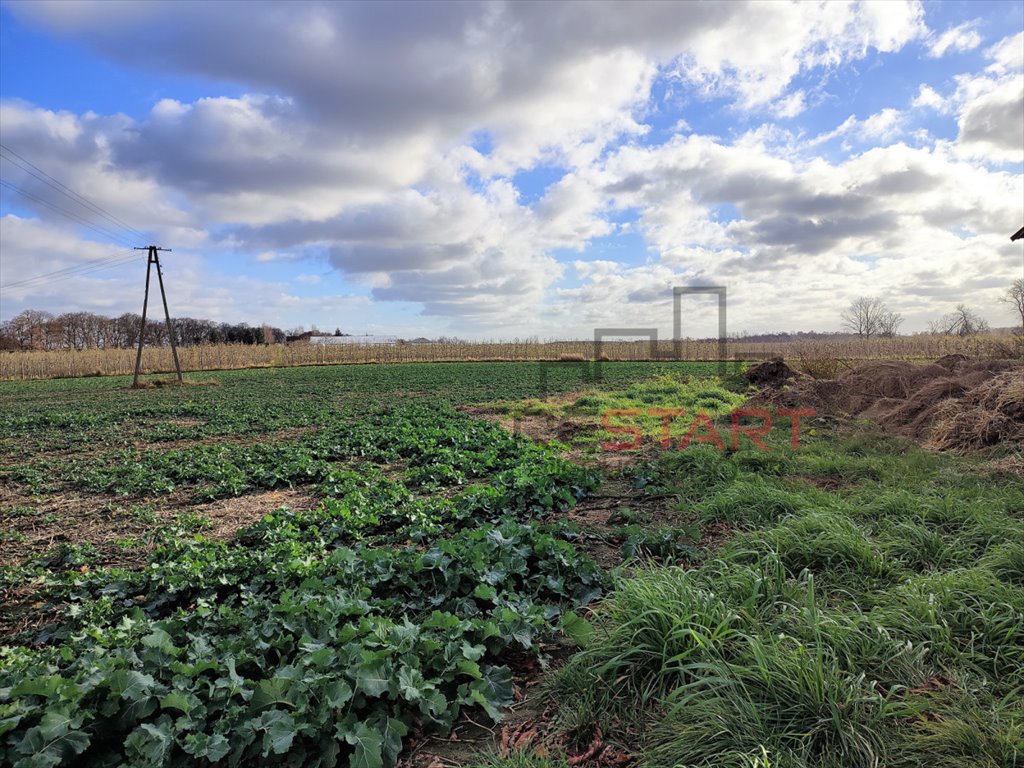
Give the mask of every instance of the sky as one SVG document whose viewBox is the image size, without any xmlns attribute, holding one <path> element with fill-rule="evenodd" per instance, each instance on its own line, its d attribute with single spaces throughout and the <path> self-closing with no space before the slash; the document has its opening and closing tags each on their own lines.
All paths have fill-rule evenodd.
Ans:
<svg viewBox="0 0 1024 768">
<path fill-rule="evenodd" d="M 998 298 L 1024 271 L 1024 242 L 1008 239 L 1024 222 L 1024 5 L 1020 2 L 555 2 L 242 2 L 34 0 L 0 3 L 0 320 L 29 308 L 113 315 L 141 309 L 146 254 L 130 247 L 160 244 L 171 314 L 282 327 L 467 339 L 592 338 L 595 328 L 657 328 L 664 339 L 672 333 L 673 286 L 726 286 L 730 333 L 840 329 L 842 310 L 858 296 L 880 297 L 913 333 L 962 302 L 999 327 L 1014 319 Z M 717 328 L 713 297 L 690 296 L 683 306 L 683 336 L 708 336 Z"/>
</svg>

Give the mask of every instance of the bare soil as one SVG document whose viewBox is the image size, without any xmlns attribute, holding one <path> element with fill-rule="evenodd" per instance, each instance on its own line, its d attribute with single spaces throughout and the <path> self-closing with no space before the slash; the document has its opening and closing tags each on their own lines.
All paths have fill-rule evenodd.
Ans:
<svg viewBox="0 0 1024 768">
<path fill-rule="evenodd" d="M 154 545 L 152 534 L 162 526 L 179 520 L 183 513 L 188 513 L 192 522 L 204 521 L 197 531 L 214 540 L 229 540 L 240 529 L 255 522 L 270 512 L 283 507 L 299 510 L 311 509 L 319 503 L 319 497 L 307 488 L 277 489 L 196 505 L 184 493 L 128 503 L 116 502 L 105 496 L 70 493 L 37 499 L 9 487 L 0 487 L 0 505 L 5 511 L 3 530 L 6 538 L 0 559 L 0 566 L 18 566 L 37 557 L 45 557 L 62 544 L 91 545 L 96 549 L 88 565 L 53 563 L 55 570 L 86 569 L 98 567 L 141 568 Z M 45 606 L 37 596 L 38 584 L 26 582 L 14 587 L 0 589 L 0 641 L 46 624 L 60 611 L 58 606 Z M 17 510 L 31 510 L 31 514 L 11 514 Z"/>
<path fill-rule="evenodd" d="M 296 488 L 257 492 L 233 498 L 198 504 L 191 500 L 189 491 L 149 498 L 122 500 L 103 495 L 73 492 L 35 497 L 14 486 L 0 486 L 0 509 L 6 510 L 2 522 L 6 540 L 0 556 L 0 565 L 18 565 L 33 556 L 42 554 L 63 543 L 79 545 L 89 543 L 97 549 L 99 557 L 98 566 L 130 567 L 141 564 L 151 547 L 146 535 L 162 526 L 174 522 L 185 512 L 208 520 L 211 526 L 202 528 L 204 536 L 220 540 L 231 538 L 237 530 L 251 524 L 277 508 L 310 509 L 320 502 L 310 489 Z M 128 546 L 131 541 L 139 542 L 137 546 Z"/>
</svg>

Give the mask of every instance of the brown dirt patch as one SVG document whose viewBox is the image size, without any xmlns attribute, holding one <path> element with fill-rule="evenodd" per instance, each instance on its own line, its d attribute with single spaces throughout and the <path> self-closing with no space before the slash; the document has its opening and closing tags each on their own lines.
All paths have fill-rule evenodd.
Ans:
<svg viewBox="0 0 1024 768">
<path fill-rule="evenodd" d="M 623 506 L 621 500 L 606 500 L 595 497 L 584 500 L 565 515 L 567 520 L 579 526 L 582 534 L 573 543 L 577 548 L 586 552 L 602 568 L 608 570 L 621 564 L 623 560 L 621 546 L 615 539 L 615 526 L 609 525 L 608 520 L 615 511 Z"/>
<path fill-rule="evenodd" d="M 791 475 L 792 479 L 804 482 L 822 490 L 830 492 L 834 492 L 853 485 L 850 482 L 836 475 Z"/>
<path fill-rule="evenodd" d="M 185 496 L 165 496 L 153 501 L 140 500 L 133 503 L 115 502 L 106 497 L 70 493 L 38 499 L 14 496 L 9 488 L 0 491 L 4 503 L 3 532 L 14 539 L 5 541 L 0 560 L 2 566 L 18 565 L 29 559 L 46 555 L 62 545 L 90 545 L 93 549 L 86 565 L 55 559 L 64 556 L 61 549 L 47 567 L 57 571 L 75 568 L 82 570 L 99 567 L 132 569 L 141 568 L 155 545 L 153 533 L 162 526 L 179 520 L 184 513 L 193 521 L 203 518 L 208 523 L 195 530 L 210 538 L 223 541 L 232 538 L 238 530 L 257 521 L 266 514 L 282 507 L 298 510 L 314 508 L 320 498 L 309 488 L 280 489 L 202 504 L 190 504 Z M 0 642 L 47 623 L 59 614 L 58 606 L 44 606 L 37 597 L 38 585 L 30 582 L 0 590 Z M 11 505 L 16 500 L 23 503 Z"/>
<path fill-rule="evenodd" d="M 239 529 L 252 524 L 271 512 L 283 507 L 295 510 L 309 510 L 319 505 L 321 497 L 310 488 L 304 487 L 295 487 L 254 493 L 191 507 L 191 511 L 212 521 L 213 527 L 203 533 L 206 537 L 219 540 L 231 539 Z"/>
<path fill-rule="evenodd" d="M 179 417 L 166 419 L 156 423 L 164 423 L 182 427 L 195 427 L 202 426 L 207 423 L 205 420 L 187 417 Z"/>
<path fill-rule="evenodd" d="M 5 541 L 0 558 L 0 565 L 19 565 L 28 558 L 42 554 L 62 544 L 90 544 L 97 549 L 97 566 L 132 567 L 141 563 L 152 546 L 149 535 L 158 528 L 175 521 L 185 512 L 209 520 L 213 527 L 200 529 L 207 537 L 227 540 L 240 528 L 250 524 L 277 508 L 309 509 L 319 503 L 319 497 L 307 488 L 279 489 L 200 504 L 191 503 L 187 491 L 154 498 L 145 498 L 126 501 L 106 496 L 73 492 L 36 497 L 12 486 L 3 486 L 0 490 L 0 504 Z"/>
</svg>

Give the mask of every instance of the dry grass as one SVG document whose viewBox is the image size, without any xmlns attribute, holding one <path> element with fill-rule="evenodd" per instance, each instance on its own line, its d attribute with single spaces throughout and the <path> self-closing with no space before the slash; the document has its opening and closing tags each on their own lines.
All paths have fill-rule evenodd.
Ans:
<svg viewBox="0 0 1024 768">
<path fill-rule="evenodd" d="M 970 391 L 963 398 L 947 400 L 938 406 L 927 445 L 933 449 L 971 450 L 999 444 L 1005 442 L 1024 443 L 1024 381 L 1019 370 L 1013 370 L 999 375 Z"/>
<path fill-rule="evenodd" d="M 1017 453 L 1012 455 L 993 460 L 987 463 L 986 469 L 991 472 L 1010 474 L 1024 478 L 1024 453 Z"/>
<path fill-rule="evenodd" d="M 588 361 L 594 359 L 594 342 L 582 340 L 555 342 L 523 341 L 408 344 L 328 345 L 206 345 L 178 349 L 182 368 L 191 371 L 360 363 L 508 361 Z M 727 358 L 748 360 L 784 357 L 812 375 L 831 375 L 855 361 L 872 359 L 927 360 L 958 352 L 973 357 L 996 353 L 1008 340 L 995 337 L 960 338 L 956 337 L 914 336 L 864 341 L 798 341 L 779 343 L 751 343 L 740 340 L 727 343 Z M 136 352 L 130 349 L 110 349 L 102 350 L 13 352 L 0 354 L 0 380 L 40 379 L 108 375 L 129 375 L 133 372 Z M 678 343 L 669 340 L 657 342 L 657 358 L 705 361 L 721 359 L 717 341 L 683 341 Z M 601 361 L 640 361 L 652 359 L 649 340 L 601 342 Z M 169 348 L 149 348 L 143 352 L 143 372 L 148 374 L 174 372 Z"/>
</svg>

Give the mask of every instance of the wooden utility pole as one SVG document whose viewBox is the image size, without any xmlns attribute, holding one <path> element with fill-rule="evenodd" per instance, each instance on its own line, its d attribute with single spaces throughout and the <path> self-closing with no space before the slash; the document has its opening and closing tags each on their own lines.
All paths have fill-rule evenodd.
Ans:
<svg viewBox="0 0 1024 768">
<path fill-rule="evenodd" d="M 179 383 L 183 382 L 182 374 L 176 348 L 175 335 L 169 312 L 158 253 L 172 250 L 151 245 L 143 248 L 135 248 L 135 250 L 147 250 L 147 267 L 143 308 L 139 334 L 138 347 L 132 387 L 138 389 L 146 323 L 151 269 L 155 264 L 164 309 L 167 328 L 172 354 Z"/>
</svg>

